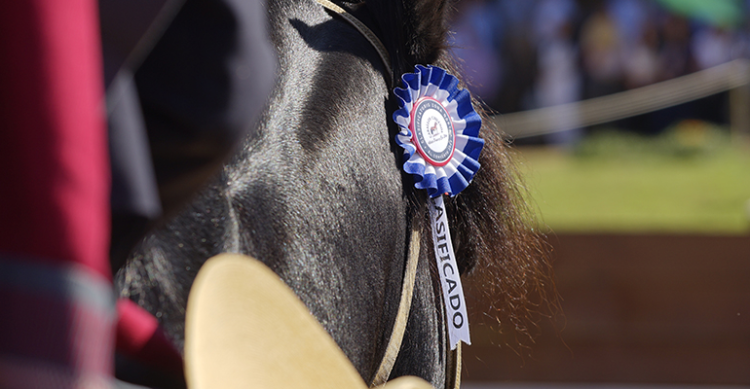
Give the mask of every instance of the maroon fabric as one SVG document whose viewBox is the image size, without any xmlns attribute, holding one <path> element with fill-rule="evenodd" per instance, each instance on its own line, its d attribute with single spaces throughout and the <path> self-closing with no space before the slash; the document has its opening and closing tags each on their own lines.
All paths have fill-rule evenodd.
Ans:
<svg viewBox="0 0 750 389">
<path fill-rule="evenodd" d="M 108 257 L 109 213 L 108 195 L 109 181 L 97 4 L 96 0 L 22 0 L 0 2 L 0 180 L 0 265 L 11 256 L 22 261 L 45 264 L 52 269 L 43 274 L 61 273 L 58 295 L 44 286 L 26 287 L 6 278 L 0 286 L 0 388 L 86 388 L 107 387 L 111 380 L 113 365 L 113 309 L 89 304 L 74 291 L 89 278 L 85 274 L 111 285 Z M 66 271 L 74 265 L 85 275 L 66 284 Z M 104 292 L 111 302 L 111 288 L 95 288 Z"/>
<path fill-rule="evenodd" d="M 116 334 L 116 348 L 118 352 L 156 370 L 164 372 L 181 377 L 184 375 L 182 355 L 166 337 L 158 323 L 157 319 L 148 312 L 130 300 L 126 299 L 119 299 L 117 303 L 118 320 Z"/>
<path fill-rule="evenodd" d="M 96 0 L 24 0 L 0 2 L 0 122 L 0 188 L 0 251 L 42 258 L 46 261 L 79 263 L 106 277 L 110 277 L 108 259 L 109 206 L 108 201 L 109 181 L 100 43 Z"/>
</svg>

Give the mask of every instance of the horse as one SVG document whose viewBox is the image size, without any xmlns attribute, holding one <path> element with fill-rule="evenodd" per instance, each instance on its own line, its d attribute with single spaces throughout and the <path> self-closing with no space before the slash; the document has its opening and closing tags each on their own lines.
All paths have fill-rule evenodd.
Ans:
<svg viewBox="0 0 750 389">
<path fill-rule="evenodd" d="M 423 232 L 412 304 L 404 338 L 390 378 L 408 375 L 419 376 L 439 388 L 445 387 L 449 350 L 429 230 L 426 192 L 415 189 L 413 179 L 402 171 L 402 153 L 393 140 L 398 130 L 391 117 L 397 106 L 388 80 L 413 70 L 416 64 L 433 64 L 454 70 L 447 45 L 450 0 L 367 0 L 363 2 L 338 2 L 379 37 L 392 61 L 386 67 L 375 48 L 351 25 L 313 0 L 269 0 L 267 6 L 270 39 L 278 52 L 279 77 L 260 121 L 216 177 L 177 214 L 142 240 L 115 276 L 120 297 L 127 297 L 157 317 L 176 347 L 183 348 L 185 311 L 190 286 L 206 259 L 223 252 L 248 254 L 266 264 L 292 289 L 344 352 L 367 383 L 372 382 L 393 328 L 412 229 Z M 483 129 L 486 144 L 474 182 L 460 194 L 445 202 L 460 274 L 472 274 L 485 280 L 479 283 L 493 296 L 502 296 L 504 303 L 495 307 L 504 326 L 522 330 L 530 314 L 525 304 L 543 291 L 550 278 L 542 242 L 530 223 L 521 183 L 511 161 L 507 145 L 497 130 Z"/>
</svg>

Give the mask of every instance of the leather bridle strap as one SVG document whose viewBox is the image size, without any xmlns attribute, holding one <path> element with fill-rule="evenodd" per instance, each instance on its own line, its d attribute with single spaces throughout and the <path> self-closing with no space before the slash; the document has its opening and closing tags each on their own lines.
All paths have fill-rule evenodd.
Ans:
<svg viewBox="0 0 750 389">
<path fill-rule="evenodd" d="M 392 371 L 400 350 L 407 323 L 412 300 L 420 249 L 420 233 L 418 227 L 414 226 L 412 229 L 408 256 L 402 284 L 401 297 L 397 315 L 385 354 L 373 380 L 371 387 L 382 385 L 386 383 Z"/>
<path fill-rule="evenodd" d="M 459 341 L 455 350 L 448 351 L 448 370 L 446 374 L 446 388 L 453 389 L 459 389 L 461 381 L 462 355 L 462 351 L 461 349 L 462 345 Z"/>
<path fill-rule="evenodd" d="M 328 0 L 316 0 L 318 4 L 342 17 L 345 20 L 361 33 L 372 45 L 376 50 L 382 61 L 385 67 L 389 88 L 394 87 L 393 73 L 389 54 L 385 47 L 375 34 L 363 23 L 344 9 L 336 4 Z"/>
<path fill-rule="evenodd" d="M 370 386 L 374 387 L 386 384 L 391 374 L 400 350 L 408 320 L 416 278 L 420 248 L 420 233 L 416 224 L 412 229 L 408 256 L 402 283 L 401 297 L 397 315 L 385 354 Z M 461 342 L 454 351 L 449 350 L 447 354 L 446 388 L 453 389 L 459 389 L 461 380 Z"/>
</svg>

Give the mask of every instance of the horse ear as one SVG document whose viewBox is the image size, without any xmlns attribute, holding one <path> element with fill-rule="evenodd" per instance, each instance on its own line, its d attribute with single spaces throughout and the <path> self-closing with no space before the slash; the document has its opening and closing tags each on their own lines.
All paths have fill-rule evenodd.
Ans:
<svg viewBox="0 0 750 389">
<path fill-rule="evenodd" d="M 446 47 L 446 40 L 448 33 L 448 19 L 451 0 L 367 0 L 366 4 L 377 20 L 382 33 L 384 42 L 395 55 L 393 59 L 395 69 L 399 75 L 404 72 L 412 71 L 414 65 L 419 64 L 426 65 L 436 63 Z"/>
</svg>

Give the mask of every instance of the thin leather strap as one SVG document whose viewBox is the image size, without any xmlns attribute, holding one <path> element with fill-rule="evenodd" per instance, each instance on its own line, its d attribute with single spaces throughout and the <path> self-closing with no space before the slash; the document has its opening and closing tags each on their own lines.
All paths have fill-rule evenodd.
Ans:
<svg viewBox="0 0 750 389">
<path fill-rule="evenodd" d="M 376 50 L 386 68 L 387 79 L 389 83 L 390 88 L 394 87 L 393 72 L 391 66 L 390 57 L 385 47 L 375 34 L 364 24 L 344 9 L 328 0 L 315 0 L 325 8 L 337 14 L 352 25 L 356 29 L 369 41 Z"/>
<path fill-rule="evenodd" d="M 402 284 L 402 289 L 398 312 L 390 339 L 383 358 L 374 379 L 370 386 L 375 387 L 386 383 L 392 371 L 400 350 L 408 320 L 409 313 L 412 301 L 420 248 L 420 233 L 416 223 L 413 223 L 409 251 L 406 267 Z"/>
<path fill-rule="evenodd" d="M 446 388 L 453 389 L 459 389 L 461 381 L 462 355 L 461 357 L 462 350 L 461 348 L 462 344 L 459 341 L 455 350 L 449 350 L 447 354 L 448 354 L 448 370 L 446 376 Z"/>
</svg>

